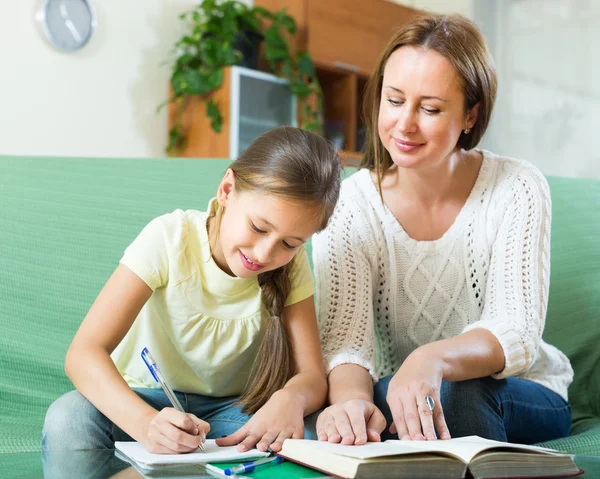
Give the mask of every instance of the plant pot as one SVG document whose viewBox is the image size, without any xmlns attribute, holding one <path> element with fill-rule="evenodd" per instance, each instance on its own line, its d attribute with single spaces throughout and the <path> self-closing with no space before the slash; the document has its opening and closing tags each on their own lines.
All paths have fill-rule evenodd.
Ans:
<svg viewBox="0 0 600 479">
<path fill-rule="evenodd" d="M 257 70 L 259 58 L 260 45 L 264 39 L 264 35 L 254 32 L 245 32 L 242 34 L 238 34 L 235 41 L 234 48 L 242 53 L 242 60 L 237 64 L 241 66 Z"/>
</svg>

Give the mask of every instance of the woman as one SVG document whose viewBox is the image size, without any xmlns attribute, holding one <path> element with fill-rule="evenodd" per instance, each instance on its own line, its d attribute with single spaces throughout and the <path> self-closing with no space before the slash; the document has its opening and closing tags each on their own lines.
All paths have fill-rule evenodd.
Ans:
<svg viewBox="0 0 600 479">
<path fill-rule="evenodd" d="M 418 440 L 477 435 L 495 440 L 533 443 L 568 435 L 571 418 L 566 392 L 574 374 L 565 355 L 542 340 L 549 288 L 551 207 L 548 184 L 538 169 L 526 161 L 504 158 L 476 148 L 488 125 L 496 94 L 497 76 L 485 40 L 474 24 L 461 16 L 420 16 L 403 28 L 386 47 L 366 89 L 365 108 L 368 138 L 362 169 L 344 182 L 338 206 L 329 226 L 313 240 L 322 346 L 328 371 L 330 406 L 319 415 L 316 428 L 319 439 L 356 445 L 390 436 Z"/>
</svg>

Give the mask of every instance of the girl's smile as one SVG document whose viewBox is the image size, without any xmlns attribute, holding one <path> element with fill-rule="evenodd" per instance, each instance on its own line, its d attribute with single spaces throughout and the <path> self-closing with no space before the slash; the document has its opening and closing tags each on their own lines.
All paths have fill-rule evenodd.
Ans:
<svg viewBox="0 0 600 479">
<path fill-rule="evenodd" d="M 257 272 L 263 269 L 264 267 L 263 265 L 257 262 L 252 260 L 240 250 L 240 255 L 243 266 L 249 270 L 255 272 Z"/>
</svg>

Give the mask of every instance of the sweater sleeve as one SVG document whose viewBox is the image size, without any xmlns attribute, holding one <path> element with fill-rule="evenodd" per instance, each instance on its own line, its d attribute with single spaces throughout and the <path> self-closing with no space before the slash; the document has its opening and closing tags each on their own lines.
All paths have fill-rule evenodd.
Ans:
<svg viewBox="0 0 600 479">
<path fill-rule="evenodd" d="M 538 348 L 544 328 L 548 299 L 550 268 L 550 240 L 551 206 L 549 187 L 541 172 L 533 167 L 527 167 L 518 173 L 512 185 L 507 201 L 502 202 L 496 214 L 501 220 L 492 249 L 484 307 L 480 320 L 468 326 L 465 331 L 481 328 L 487 329 L 497 337 L 503 349 L 505 357 L 504 369 L 492 377 L 500 379 L 521 373 L 529 369 L 537 358 Z"/>
<path fill-rule="evenodd" d="M 374 244 L 361 238 L 361 230 L 369 231 L 368 220 L 355 204 L 352 197 L 341 197 L 327 228 L 313 238 L 313 259 L 317 290 L 317 308 L 324 359 L 327 372 L 340 365 L 349 363 L 358 365 L 368 370 L 374 381 L 377 381 L 374 360 L 373 292 L 372 268 L 369 253 L 371 249 L 376 252 Z"/>
</svg>

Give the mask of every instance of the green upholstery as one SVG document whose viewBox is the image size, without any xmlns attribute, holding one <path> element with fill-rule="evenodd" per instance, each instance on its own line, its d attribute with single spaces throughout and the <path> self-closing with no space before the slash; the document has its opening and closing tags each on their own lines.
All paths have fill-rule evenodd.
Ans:
<svg viewBox="0 0 600 479">
<path fill-rule="evenodd" d="M 574 381 L 569 390 L 569 400 L 572 406 L 573 418 L 571 437 L 564 440 L 548 442 L 549 447 L 563 448 L 581 455 L 600 455 L 600 247 L 598 243 L 600 236 L 600 181 L 588 179 L 549 178 L 553 205 L 551 247 L 551 282 L 548 313 L 544 335 L 545 340 L 561 349 L 570 358 L 575 374 Z"/>
<path fill-rule="evenodd" d="M 66 350 L 77 328 L 104 283 L 116 266 L 125 248 L 151 218 L 177 209 L 204 209 L 228 165 L 227 160 L 14 158 L 0 156 L 0 453 L 38 451 L 45 411 L 52 401 L 73 387 L 62 370 Z M 576 374 L 570 393 L 574 411 L 573 436 L 550 444 L 577 454 L 600 455 L 600 324 L 596 314 L 600 309 L 600 251 L 593 242 L 600 234 L 600 180 L 550 179 L 553 199 L 552 276 L 546 339 L 560 348 L 571 358 Z"/>
</svg>

